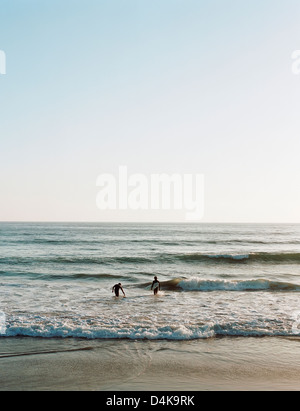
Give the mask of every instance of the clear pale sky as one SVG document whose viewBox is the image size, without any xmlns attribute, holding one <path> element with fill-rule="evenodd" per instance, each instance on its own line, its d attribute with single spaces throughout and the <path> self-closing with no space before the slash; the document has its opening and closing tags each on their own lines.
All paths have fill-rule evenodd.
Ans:
<svg viewBox="0 0 300 411">
<path fill-rule="evenodd" d="M 96 207 L 97 178 L 100 173 L 117 173 L 120 165 L 127 166 L 129 173 L 143 173 L 148 176 L 154 173 L 200 173 L 205 177 L 204 222 L 300 222 L 300 76 L 292 73 L 292 52 L 300 48 L 300 0 L 85 0 L 0 0 L 0 49 L 6 53 L 6 74 L 0 77 L 0 221 L 104 221 L 113 220 L 178 221 L 183 217 L 180 213 L 161 211 L 101 211 Z"/>
</svg>

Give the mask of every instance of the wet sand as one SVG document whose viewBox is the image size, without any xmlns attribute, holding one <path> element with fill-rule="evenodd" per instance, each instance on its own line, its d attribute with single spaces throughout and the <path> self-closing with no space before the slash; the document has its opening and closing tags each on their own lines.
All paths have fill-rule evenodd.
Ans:
<svg viewBox="0 0 300 411">
<path fill-rule="evenodd" d="M 22 338 L 0 338 L 0 390 L 34 391 L 47 390 L 59 391 L 63 390 L 136 391 L 159 391 L 250 390 L 300 390 L 300 338 L 266 338 L 215 338 L 204 340 L 182 341 L 153 341 L 105 340 Z"/>
</svg>

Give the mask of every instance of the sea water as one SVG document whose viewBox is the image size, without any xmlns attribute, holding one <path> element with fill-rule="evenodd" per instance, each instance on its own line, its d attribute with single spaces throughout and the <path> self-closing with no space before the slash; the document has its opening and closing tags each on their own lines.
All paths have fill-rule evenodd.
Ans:
<svg viewBox="0 0 300 411">
<path fill-rule="evenodd" d="M 0 223 L 0 332 L 3 337 L 27 336 L 36 337 L 66 337 L 91 339 L 172 340 L 185 340 L 204 339 L 220 336 L 300 336 L 300 225 L 250 224 L 183 224 L 85 223 Z M 112 291 L 112 285 L 121 282 L 127 298 L 115 297 Z M 161 290 L 155 297 L 150 288 L 155 275 L 161 283 Z"/>
</svg>

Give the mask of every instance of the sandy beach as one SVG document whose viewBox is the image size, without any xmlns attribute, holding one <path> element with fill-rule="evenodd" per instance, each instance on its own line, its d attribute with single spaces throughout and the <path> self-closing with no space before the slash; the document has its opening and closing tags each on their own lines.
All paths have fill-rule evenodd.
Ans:
<svg viewBox="0 0 300 411">
<path fill-rule="evenodd" d="M 164 341 L 92 340 L 76 339 L 44 339 L 25 337 L 27 338 L 0 338 L 0 362 L 1 366 L 0 383 L 0 390 L 34 391 L 49 390 L 59 391 L 63 390 L 136 391 L 154 391 L 158 390 L 175 391 L 229 390 L 299 390 L 300 386 L 299 378 L 300 372 L 299 349 L 300 340 L 295 338 L 217 338 L 202 340 L 176 342 Z"/>
</svg>

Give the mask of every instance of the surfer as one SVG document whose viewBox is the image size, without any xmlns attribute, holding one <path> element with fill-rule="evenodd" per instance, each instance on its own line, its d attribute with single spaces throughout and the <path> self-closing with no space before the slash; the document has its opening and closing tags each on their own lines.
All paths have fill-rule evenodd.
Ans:
<svg viewBox="0 0 300 411">
<path fill-rule="evenodd" d="M 121 290 L 123 293 L 125 298 L 125 293 L 122 287 L 122 284 L 120 283 L 117 284 L 115 284 L 112 288 L 112 292 L 115 292 L 115 296 L 118 297 L 119 297 L 119 291 Z"/>
<path fill-rule="evenodd" d="M 151 291 L 153 288 L 154 294 L 155 295 L 156 295 L 160 289 L 160 283 L 157 278 L 157 276 L 155 276 L 151 286 Z"/>
</svg>

